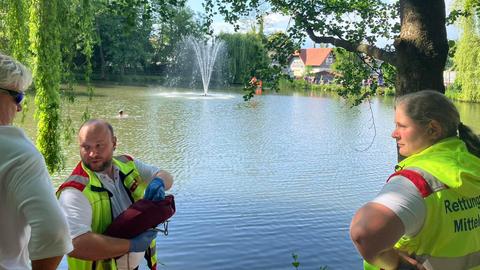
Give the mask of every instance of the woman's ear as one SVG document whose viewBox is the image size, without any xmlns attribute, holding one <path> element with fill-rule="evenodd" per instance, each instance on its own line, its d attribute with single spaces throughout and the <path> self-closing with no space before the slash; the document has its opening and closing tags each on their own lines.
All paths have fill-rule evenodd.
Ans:
<svg viewBox="0 0 480 270">
<path fill-rule="evenodd" d="M 443 134 L 442 126 L 440 125 L 438 121 L 434 120 L 432 120 L 428 125 L 427 130 L 428 128 L 428 136 L 429 134 L 432 140 L 436 141 L 442 138 Z"/>
</svg>

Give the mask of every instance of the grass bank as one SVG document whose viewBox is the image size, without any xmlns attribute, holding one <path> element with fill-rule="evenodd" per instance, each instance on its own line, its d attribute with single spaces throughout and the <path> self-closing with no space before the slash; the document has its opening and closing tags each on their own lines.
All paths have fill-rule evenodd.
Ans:
<svg viewBox="0 0 480 270">
<path fill-rule="evenodd" d="M 343 90 L 342 86 L 338 84 L 313 84 L 301 79 L 297 80 L 290 81 L 286 79 L 281 79 L 279 82 L 279 88 L 281 91 L 296 90 L 303 90 L 323 92 L 333 93 L 337 93 Z M 376 95 L 389 96 L 395 96 L 395 91 L 393 88 L 385 87 L 378 87 L 376 90 Z"/>
</svg>

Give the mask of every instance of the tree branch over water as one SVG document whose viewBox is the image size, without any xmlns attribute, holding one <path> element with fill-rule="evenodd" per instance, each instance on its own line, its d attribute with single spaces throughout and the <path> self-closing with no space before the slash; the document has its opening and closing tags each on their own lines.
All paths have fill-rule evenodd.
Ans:
<svg viewBox="0 0 480 270">
<path fill-rule="evenodd" d="M 306 32 L 312 41 L 316 43 L 328 43 L 333 45 L 336 47 L 341 47 L 351 52 L 360 52 L 393 65 L 397 64 L 396 63 L 396 56 L 395 52 L 390 52 L 372 45 L 367 44 L 363 43 L 358 43 L 352 42 L 339 38 L 328 36 L 317 36 L 311 25 L 307 23 L 305 18 L 298 16 L 296 18 L 304 22 Z"/>
</svg>

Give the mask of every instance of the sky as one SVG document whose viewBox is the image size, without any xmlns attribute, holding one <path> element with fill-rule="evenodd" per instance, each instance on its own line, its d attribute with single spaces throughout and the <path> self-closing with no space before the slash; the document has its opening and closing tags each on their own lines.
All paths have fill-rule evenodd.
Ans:
<svg viewBox="0 0 480 270">
<path fill-rule="evenodd" d="M 271 33 L 279 31 L 284 31 L 286 30 L 290 20 L 290 18 L 279 14 L 270 14 L 265 18 L 265 22 L 264 29 L 265 33 Z M 222 17 L 217 15 L 214 19 L 213 25 L 214 33 L 217 34 L 221 32 L 234 32 L 233 26 L 228 23 L 224 22 Z M 193 10 L 198 13 L 204 13 L 202 5 L 203 0 L 187 0 L 187 5 Z M 458 40 L 459 36 L 459 29 L 451 25 L 447 27 L 447 35 L 448 39 Z M 452 3 L 453 0 L 445 0 L 445 4 L 448 16 Z M 240 29 L 240 32 L 245 32 L 250 30 L 252 23 Z M 309 39 L 305 42 L 304 47 L 313 47 L 313 42 Z"/>
</svg>

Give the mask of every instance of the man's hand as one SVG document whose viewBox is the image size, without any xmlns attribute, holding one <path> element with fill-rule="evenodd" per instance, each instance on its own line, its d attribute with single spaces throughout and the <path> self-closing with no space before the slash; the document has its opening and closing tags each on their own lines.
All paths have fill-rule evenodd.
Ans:
<svg viewBox="0 0 480 270">
<path fill-rule="evenodd" d="M 153 239 L 155 239 L 157 235 L 157 231 L 153 230 L 148 230 L 131 239 L 130 240 L 130 245 L 129 252 L 144 252 L 149 246 Z"/>
<path fill-rule="evenodd" d="M 152 179 L 150 183 L 147 187 L 145 191 L 144 199 L 155 201 L 160 201 L 165 199 L 165 187 L 163 179 L 162 180 L 160 177 L 156 177 Z"/>
</svg>

